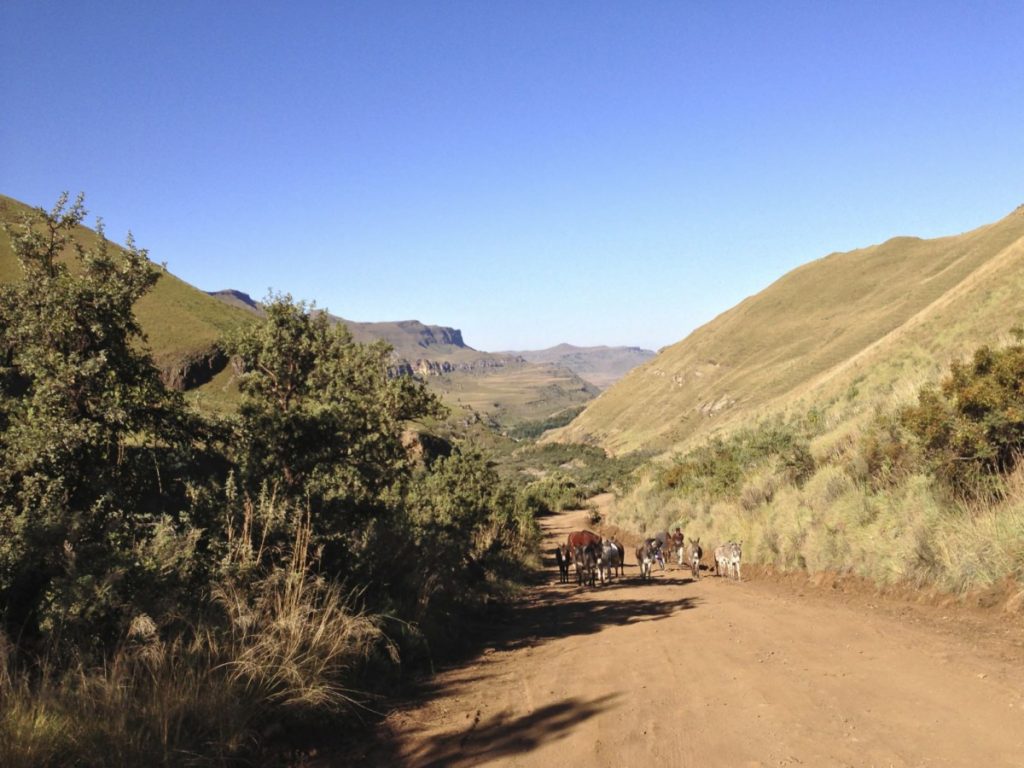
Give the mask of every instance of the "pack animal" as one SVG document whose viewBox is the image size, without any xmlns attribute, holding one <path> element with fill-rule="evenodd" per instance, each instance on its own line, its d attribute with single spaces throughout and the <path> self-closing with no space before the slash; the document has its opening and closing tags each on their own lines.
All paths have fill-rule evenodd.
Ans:
<svg viewBox="0 0 1024 768">
<path fill-rule="evenodd" d="M 700 576 L 700 565 L 703 553 L 699 538 L 690 541 L 690 556 L 689 561 L 691 572 L 691 577 L 695 580 L 699 580 Z"/>
<path fill-rule="evenodd" d="M 737 581 L 741 580 L 740 570 L 740 566 L 742 554 L 741 543 L 737 542 L 729 542 L 716 548 L 715 553 L 715 563 L 716 575 L 729 577 L 731 571 Z"/>
<path fill-rule="evenodd" d="M 619 562 L 617 567 L 619 576 L 624 576 L 625 556 L 626 551 L 622 543 L 617 539 L 612 539 L 611 542 L 618 550 L 619 554 Z"/>
<path fill-rule="evenodd" d="M 656 557 L 656 547 L 653 539 L 647 539 L 637 547 L 635 552 L 640 571 L 641 580 L 646 581 L 652 579 L 652 567 Z"/>
<path fill-rule="evenodd" d="M 581 586 L 588 584 L 592 587 L 596 587 L 596 580 L 599 554 L 600 550 L 599 546 L 594 544 L 590 544 L 583 546 L 577 546 L 574 550 L 574 559 L 576 567 L 578 584 Z"/>
<path fill-rule="evenodd" d="M 568 546 L 563 544 L 559 546 L 555 549 L 555 556 L 559 571 L 560 583 L 568 583 L 569 579 L 569 568 L 572 558 Z"/>
<path fill-rule="evenodd" d="M 604 584 L 606 580 L 611 581 L 617 567 L 621 570 L 622 554 L 618 547 L 612 540 L 604 539 L 602 544 L 598 561 L 598 569 L 601 583 Z"/>
<path fill-rule="evenodd" d="M 677 564 L 681 567 L 685 561 L 685 538 L 683 533 L 680 528 L 677 527 L 671 537 L 672 550 L 676 557 Z"/>
<path fill-rule="evenodd" d="M 602 542 L 602 537 L 595 533 L 588 530 L 575 531 L 568 534 L 566 544 L 570 551 L 574 550 L 578 546 L 587 546 L 593 544 L 600 546 Z"/>
<path fill-rule="evenodd" d="M 668 531 L 661 531 L 654 534 L 654 539 L 658 557 L 657 560 L 661 569 L 664 570 L 666 566 L 666 554 L 669 550 L 671 546 L 671 538 Z"/>
</svg>

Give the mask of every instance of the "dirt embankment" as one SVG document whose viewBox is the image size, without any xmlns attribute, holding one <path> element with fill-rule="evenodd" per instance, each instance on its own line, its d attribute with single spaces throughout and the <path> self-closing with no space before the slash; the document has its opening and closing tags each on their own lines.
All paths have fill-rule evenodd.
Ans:
<svg viewBox="0 0 1024 768">
<path fill-rule="evenodd" d="M 647 766 L 1024 766 L 1024 633 L 1019 616 L 974 613 L 945 606 L 891 600 L 836 582 L 819 583 L 753 578 L 742 583 L 707 576 L 694 582 L 688 570 L 671 565 L 648 584 L 640 584 L 631 550 L 625 578 L 595 589 L 559 584 L 553 558 L 548 558 L 548 581 L 534 588 L 494 632 L 494 641 L 478 658 L 438 673 L 420 698 L 396 708 L 382 725 L 380 741 L 348 756 L 345 764 L 392 766 L 494 766 L 584 768 Z M 570 530 L 586 527 L 585 513 L 569 513 L 545 519 L 548 550 Z"/>
</svg>

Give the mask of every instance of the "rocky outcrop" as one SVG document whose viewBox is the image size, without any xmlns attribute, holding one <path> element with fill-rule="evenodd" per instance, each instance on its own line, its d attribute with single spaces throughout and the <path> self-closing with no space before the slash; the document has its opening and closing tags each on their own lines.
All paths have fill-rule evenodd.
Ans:
<svg viewBox="0 0 1024 768">
<path fill-rule="evenodd" d="M 436 345 L 447 345 L 462 348 L 466 347 L 460 329 L 433 325 L 425 325 L 416 320 L 411 321 L 401 321 L 396 324 L 403 332 L 413 334 L 417 339 L 417 344 L 424 348 Z M 370 324 L 363 324 L 364 328 Z"/>
<path fill-rule="evenodd" d="M 389 374 L 393 376 L 408 375 L 431 376 L 438 376 L 456 372 L 476 372 L 526 364 L 525 360 L 520 357 L 504 357 L 500 358 L 488 357 L 462 362 L 455 362 L 444 360 L 419 359 L 412 361 L 398 358 L 389 369 Z"/>
<path fill-rule="evenodd" d="M 169 389 L 184 391 L 192 389 L 208 382 L 225 368 L 228 362 L 228 357 L 222 349 L 215 345 L 205 350 L 189 354 L 184 358 L 162 366 L 160 370 L 162 380 Z"/>
</svg>

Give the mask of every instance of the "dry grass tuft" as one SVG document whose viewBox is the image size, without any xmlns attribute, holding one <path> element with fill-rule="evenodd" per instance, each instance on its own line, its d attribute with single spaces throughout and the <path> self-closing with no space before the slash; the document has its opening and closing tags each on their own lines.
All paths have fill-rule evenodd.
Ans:
<svg viewBox="0 0 1024 768">
<path fill-rule="evenodd" d="M 363 663 L 380 651 L 395 657 L 396 651 L 375 620 L 355 608 L 355 596 L 310 574 L 308 519 L 298 526 L 289 563 L 245 587 L 227 581 L 218 587 L 215 602 L 223 614 L 170 639 L 161 638 L 161 629 L 148 615 L 135 616 L 120 647 L 106 666 L 92 669 L 77 665 L 59 675 L 21 665 L 9 641 L 0 635 L 0 763 L 4 768 L 114 765 L 211 766 L 272 764 L 280 757 L 267 734 L 284 724 L 331 716 L 335 729 L 368 700 L 350 684 Z"/>
</svg>

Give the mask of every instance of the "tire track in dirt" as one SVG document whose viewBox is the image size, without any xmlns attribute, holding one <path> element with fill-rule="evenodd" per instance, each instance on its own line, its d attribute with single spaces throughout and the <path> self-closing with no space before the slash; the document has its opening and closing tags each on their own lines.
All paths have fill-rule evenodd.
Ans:
<svg viewBox="0 0 1024 768">
<path fill-rule="evenodd" d="M 381 729 L 390 746 L 377 763 L 372 752 L 359 764 L 399 766 L 513 766 L 517 768 L 626 768 L 650 764 L 666 766 L 1019 766 L 1024 764 L 1024 668 L 1020 651 L 1021 619 L 1008 617 L 1007 641 L 991 642 L 903 619 L 894 611 L 877 611 L 770 582 L 737 582 L 707 577 L 693 583 L 687 570 L 671 564 L 648 584 L 640 583 L 628 544 L 626 578 L 595 589 L 559 584 L 553 558 L 548 558 L 549 582 L 534 588 L 496 632 L 493 646 L 472 662 L 438 673 L 431 686 L 437 694 L 393 712 Z M 583 512 L 545 518 L 548 551 L 571 530 L 586 527 Z"/>
</svg>

